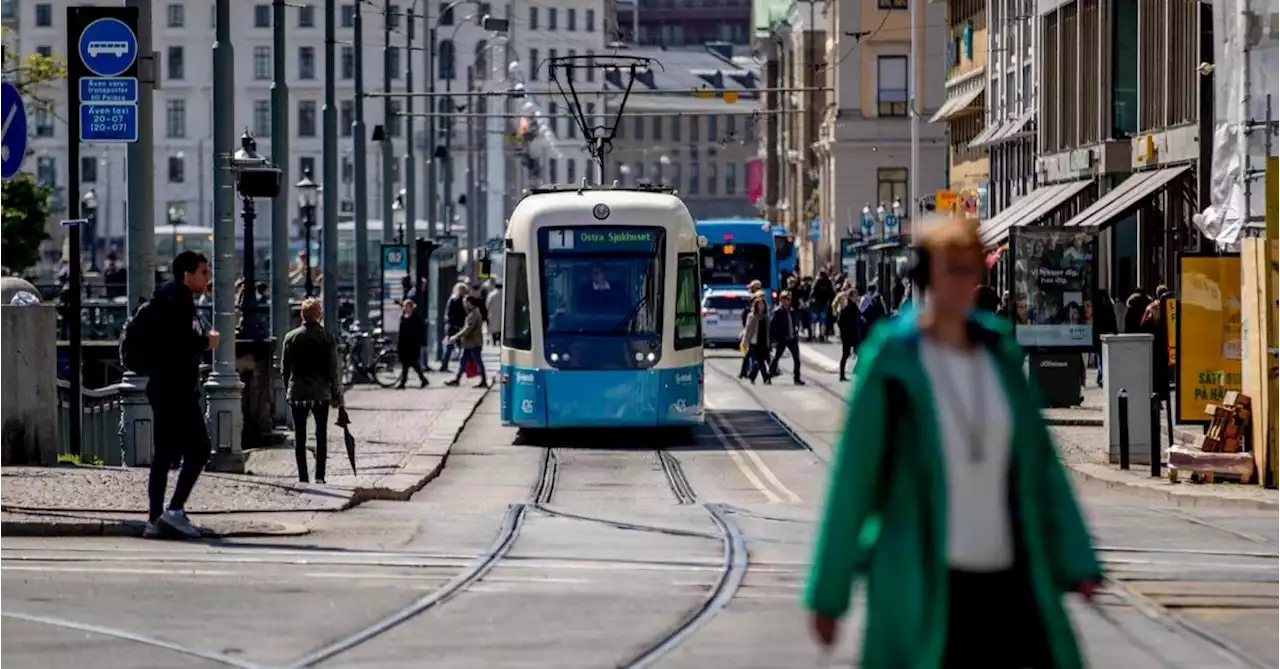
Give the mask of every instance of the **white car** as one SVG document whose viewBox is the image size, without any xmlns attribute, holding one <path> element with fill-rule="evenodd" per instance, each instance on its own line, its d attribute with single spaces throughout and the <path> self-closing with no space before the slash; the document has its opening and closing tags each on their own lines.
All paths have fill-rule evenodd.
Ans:
<svg viewBox="0 0 1280 669">
<path fill-rule="evenodd" d="M 719 345 L 738 345 L 743 326 L 743 313 L 750 301 L 750 293 L 745 290 L 715 290 L 705 294 L 702 301 L 702 317 L 704 344 L 709 347 Z"/>
</svg>

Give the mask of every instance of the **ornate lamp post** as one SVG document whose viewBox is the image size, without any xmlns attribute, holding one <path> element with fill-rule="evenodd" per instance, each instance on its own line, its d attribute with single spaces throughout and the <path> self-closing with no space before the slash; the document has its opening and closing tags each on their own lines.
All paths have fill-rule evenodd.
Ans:
<svg viewBox="0 0 1280 669">
<path fill-rule="evenodd" d="M 279 191 L 280 170 L 270 167 L 267 159 L 256 152 L 256 141 L 246 129 L 241 138 L 241 147 L 233 154 L 232 167 L 236 175 L 237 189 L 241 197 L 242 210 L 241 214 L 244 225 L 244 247 L 243 266 L 244 286 L 241 319 L 237 334 L 239 338 L 260 341 L 267 336 L 258 317 L 258 303 L 256 291 L 255 244 L 254 225 L 256 218 L 254 198 L 259 197 L 275 198 Z"/>
<path fill-rule="evenodd" d="M 315 212 L 321 186 L 312 179 L 311 171 L 307 169 L 304 173 L 302 178 L 295 185 L 298 195 L 298 201 L 304 230 L 305 286 L 305 297 L 313 297 L 314 288 L 312 270 L 313 265 L 312 254 L 312 236 L 315 225 Z"/>
<path fill-rule="evenodd" d="M 174 204 L 169 206 L 166 212 L 167 218 L 171 228 L 171 253 L 170 264 L 178 253 L 178 227 L 184 224 L 186 216 L 185 208 L 178 204 Z"/>
<path fill-rule="evenodd" d="M 406 189 L 401 189 L 395 198 L 391 207 L 396 228 L 396 238 L 398 244 L 405 244 L 405 207 Z"/>
</svg>

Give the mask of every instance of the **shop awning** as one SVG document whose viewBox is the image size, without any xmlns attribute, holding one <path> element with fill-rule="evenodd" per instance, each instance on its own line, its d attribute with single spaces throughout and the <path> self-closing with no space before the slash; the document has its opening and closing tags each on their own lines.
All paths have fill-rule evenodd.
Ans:
<svg viewBox="0 0 1280 669">
<path fill-rule="evenodd" d="M 991 248 L 1006 241 L 1011 228 L 1025 221 L 1029 224 L 1048 214 L 1092 183 L 1092 180 L 1045 186 L 1037 189 L 992 218 L 982 223 L 979 233 L 984 248 Z"/>
<path fill-rule="evenodd" d="M 1021 227 L 1035 224 L 1052 213 L 1072 199 L 1080 194 L 1094 183 L 1093 179 L 1079 181 L 1062 184 L 1053 192 L 1049 194 L 1037 204 L 1033 210 L 1026 211 L 1021 219 L 1015 224 Z"/>
<path fill-rule="evenodd" d="M 968 145 L 969 148 L 980 148 L 990 143 L 992 137 L 996 134 L 1005 126 L 1000 122 L 992 122 L 986 126 L 983 130 L 970 141 Z"/>
<path fill-rule="evenodd" d="M 973 88 L 952 95 L 934 115 L 929 119 L 930 123 L 952 119 L 962 114 L 984 95 L 985 85 L 979 85 Z"/>
<path fill-rule="evenodd" d="M 1035 110 L 1030 110 L 1025 112 L 1018 117 L 1003 125 L 999 131 L 995 133 L 989 138 L 988 142 L 993 144 L 1008 141 L 1017 138 L 1026 130 L 1036 115 Z"/>
<path fill-rule="evenodd" d="M 1065 224 L 1069 227 L 1095 227 L 1103 229 L 1125 215 L 1135 206 L 1158 192 L 1179 176 L 1190 170 L 1190 166 L 1181 166 L 1134 174 Z"/>
</svg>

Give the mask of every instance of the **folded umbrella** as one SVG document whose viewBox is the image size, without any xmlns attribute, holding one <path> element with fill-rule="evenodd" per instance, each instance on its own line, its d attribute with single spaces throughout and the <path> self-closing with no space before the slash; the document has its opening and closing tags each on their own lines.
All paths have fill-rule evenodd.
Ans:
<svg viewBox="0 0 1280 669">
<path fill-rule="evenodd" d="M 338 409 L 338 413 L 335 425 L 342 428 L 343 432 L 343 437 L 347 455 L 352 469 L 353 476 L 356 472 L 355 447 L 355 440 L 349 429 L 351 422 L 348 412 L 345 405 L 339 405 Z"/>
</svg>

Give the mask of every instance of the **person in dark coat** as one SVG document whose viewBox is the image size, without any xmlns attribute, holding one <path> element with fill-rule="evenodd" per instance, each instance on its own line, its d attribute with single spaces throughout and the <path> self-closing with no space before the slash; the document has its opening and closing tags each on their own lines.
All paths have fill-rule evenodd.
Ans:
<svg viewBox="0 0 1280 669">
<path fill-rule="evenodd" d="M 774 308 L 770 325 L 771 330 L 770 335 L 774 351 L 769 370 L 770 377 L 779 375 L 778 366 L 784 352 L 789 352 L 793 359 L 793 377 L 795 385 L 806 385 L 800 376 L 800 361 L 798 341 L 799 333 L 798 320 L 792 307 L 792 296 L 790 292 L 784 290 L 779 296 L 779 304 Z"/>
<path fill-rule="evenodd" d="M 864 337 L 864 327 L 858 306 L 859 302 L 858 296 L 852 282 L 847 280 L 843 284 L 841 294 L 834 300 L 837 308 L 836 317 L 841 341 L 842 351 L 839 367 L 839 381 L 847 381 L 846 367 Z"/>
<path fill-rule="evenodd" d="M 1151 351 L 1152 387 L 1153 392 L 1158 394 L 1165 406 L 1170 408 L 1170 375 L 1168 351 L 1168 331 L 1164 310 L 1164 298 L 1173 296 L 1165 286 L 1158 286 L 1156 293 L 1156 298 L 1148 304 L 1141 317 L 1138 332 L 1152 334 L 1154 338 Z"/>
<path fill-rule="evenodd" d="M 770 342 L 770 318 L 764 294 L 761 290 L 753 295 L 742 337 L 741 344 L 754 363 L 748 375 L 750 382 L 754 384 L 758 373 L 763 376 L 764 384 L 771 384 L 772 377 L 769 364 Z"/>
<path fill-rule="evenodd" d="M 416 303 L 411 299 L 406 299 L 403 303 L 397 339 L 397 354 L 400 359 L 402 368 L 399 383 L 396 387 L 403 390 L 406 386 L 408 374 L 411 369 L 415 371 L 420 381 L 420 388 L 429 385 L 429 380 L 425 375 L 421 363 L 421 343 L 424 337 L 424 322 L 416 313 Z"/>
<path fill-rule="evenodd" d="M 315 421 L 315 481 L 324 484 L 327 458 L 327 421 L 330 405 L 338 402 L 341 394 L 337 347 L 334 338 L 321 324 L 322 303 L 314 298 L 305 298 L 300 307 L 301 325 L 286 334 L 283 341 L 281 363 L 281 372 L 292 414 L 295 436 L 295 453 L 299 482 L 308 482 L 306 459 L 306 423 L 309 414 Z"/>
<path fill-rule="evenodd" d="M 1117 333 L 1117 323 L 1114 304 L 1104 290 L 1095 290 L 1092 302 L 1086 303 L 1086 319 L 1092 326 L 1093 351 L 1096 358 L 1096 385 L 1101 388 L 1103 384 L 1102 353 L 1101 336 L 1115 334 Z"/>
<path fill-rule="evenodd" d="M 470 288 L 463 280 L 455 284 L 453 292 L 446 304 L 445 318 L 446 322 L 446 341 L 439 371 L 448 373 L 449 369 L 449 362 L 456 347 L 453 338 L 463 327 L 467 319 L 467 311 L 464 303 L 470 292 Z"/>
</svg>

